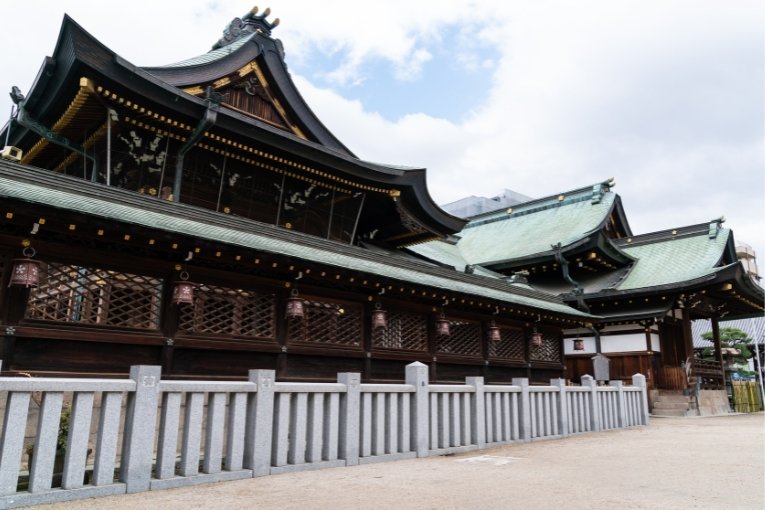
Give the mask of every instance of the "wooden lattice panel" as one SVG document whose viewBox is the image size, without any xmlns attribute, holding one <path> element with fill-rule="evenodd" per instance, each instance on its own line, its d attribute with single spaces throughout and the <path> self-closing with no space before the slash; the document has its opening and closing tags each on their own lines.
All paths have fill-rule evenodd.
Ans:
<svg viewBox="0 0 765 510">
<path fill-rule="evenodd" d="M 102 269 L 54 263 L 42 263 L 40 269 L 40 282 L 38 287 L 31 289 L 26 309 L 25 317 L 32 319 L 121 327 L 148 329 L 159 329 L 160 318 L 162 283 L 161 279 Z"/>
<path fill-rule="evenodd" d="M 454 354 L 472 356 L 481 356 L 481 330 L 480 323 L 457 320 L 450 320 L 450 336 L 439 336 L 437 339 L 437 352 L 442 353 Z"/>
<path fill-rule="evenodd" d="M 541 361 L 561 362 L 561 349 L 560 340 L 558 337 L 548 333 L 543 333 L 542 335 L 543 339 L 541 347 L 535 347 L 530 343 L 530 360 Z"/>
<path fill-rule="evenodd" d="M 500 327 L 501 340 L 497 342 L 489 341 L 489 356 L 493 358 L 498 358 L 518 360 L 523 360 L 525 356 L 524 349 L 526 338 L 522 329 Z"/>
<path fill-rule="evenodd" d="M 423 315 L 393 312 L 389 312 L 387 318 L 387 327 L 376 329 L 372 335 L 372 343 L 374 348 L 407 350 L 416 351 L 426 351 L 428 346 L 428 336 L 427 317 Z"/>
<path fill-rule="evenodd" d="M 247 290 L 227 288 L 209 285 L 200 285 L 195 288 L 193 305 L 181 307 L 179 326 L 181 330 L 190 333 L 230 335 L 274 339 L 276 334 L 276 299 L 274 294 L 258 293 Z"/>
<path fill-rule="evenodd" d="M 316 299 L 305 299 L 305 316 L 301 319 L 290 319 L 288 323 L 288 338 L 290 342 L 306 342 L 316 344 L 351 346 L 362 346 L 363 330 L 362 326 L 363 314 L 362 307 L 351 303 L 341 303 L 329 301 L 320 301 Z"/>
</svg>

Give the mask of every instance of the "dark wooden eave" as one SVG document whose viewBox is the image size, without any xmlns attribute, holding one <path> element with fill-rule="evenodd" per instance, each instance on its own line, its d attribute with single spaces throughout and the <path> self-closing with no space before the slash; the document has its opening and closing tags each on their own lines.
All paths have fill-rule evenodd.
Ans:
<svg viewBox="0 0 765 510">
<path fill-rule="evenodd" d="M 65 16 L 53 58 L 47 58 L 23 105 L 41 122 L 49 126 L 58 118 L 76 92 L 80 76 L 88 76 L 114 92 L 142 102 L 147 106 L 193 126 L 204 116 L 207 106 L 205 101 L 161 80 L 147 71 L 128 62 L 100 43 L 69 17 Z M 449 215 L 434 203 L 427 190 L 424 169 L 404 169 L 365 162 L 354 157 L 346 150 L 303 139 L 246 115 L 225 108 L 220 110 L 214 130 L 270 147 L 277 151 L 312 163 L 349 180 L 399 190 L 400 198 L 419 223 L 427 228 L 430 236 L 444 236 L 459 231 L 466 222 L 462 219 Z M 290 94 L 298 94 L 274 48 L 265 52 L 266 67 L 278 83 L 286 84 Z M 11 145 L 27 147 L 39 137 L 16 125 L 11 134 Z M 310 124 L 310 115 L 294 105 L 304 101 L 285 97 L 285 103 L 292 104 L 295 109 L 294 114 Z M 259 53 L 258 48 L 252 44 L 246 51 Z"/>
</svg>

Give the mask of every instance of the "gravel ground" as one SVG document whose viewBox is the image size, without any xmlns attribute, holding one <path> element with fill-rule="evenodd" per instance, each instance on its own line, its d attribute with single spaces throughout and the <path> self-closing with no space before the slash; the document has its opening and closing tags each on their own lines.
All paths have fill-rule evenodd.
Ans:
<svg viewBox="0 0 765 510">
<path fill-rule="evenodd" d="M 160 509 L 164 510 L 217 509 L 349 509 L 360 510 L 385 509 L 612 509 L 765 509 L 765 413 L 752 414 L 697 418 L 654 418 L 648 427 L 581 435 L 562 439 L 512 445 L 463 454 L 287 474 L 184 488 L 78 501 L 37 507 L 41 509 Z"/>
</svg>

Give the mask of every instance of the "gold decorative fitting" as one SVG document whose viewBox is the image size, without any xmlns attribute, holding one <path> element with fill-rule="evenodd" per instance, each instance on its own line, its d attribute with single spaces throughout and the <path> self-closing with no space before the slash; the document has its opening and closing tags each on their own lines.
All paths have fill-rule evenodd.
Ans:
<svg viewBox="0 0 765 510">
<path fill-rule="evenodd" d="M 5 214 L 5 218 L 8 219 L 13 219 L 14 216 L 12 212 L 8 212 Z"/>
</svg>

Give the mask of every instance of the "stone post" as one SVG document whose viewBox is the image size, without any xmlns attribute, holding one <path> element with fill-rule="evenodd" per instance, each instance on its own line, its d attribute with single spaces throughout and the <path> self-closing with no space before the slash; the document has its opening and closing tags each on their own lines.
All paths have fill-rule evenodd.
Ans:
<svg viewBox="0 0 765 510">
<path fill-rule="evenodd" d="M 558 435 L 565 436 L 569 435 L 568 412 L 566 386 L 566 380 L 563 378 L 558 378 L 556 379 L 551 379 L 550 384 L 558 388 L 558 396 L 559 400 L 558 405 Z"/>
<path fill-rule="evenodd" d="M 626 427 L 626 411 L 624 394 L 623 389 L 623 381 L 610 381 L 609 385 L 617 388 L 618 422 L 619 427 L 622 428 Z"/>
<path fill-rule="evenodd" d="M 428 457 L 430 448 L 429 441 L 429 368 L 424 364 L 417 361 L 406 366 L 405 375 L 405 380 L 406 384 L 414 386 L 415 390 L 411 402 L 412 406 L 411 415 L 411 448 L 416 452 L 418 457 Z"/>
<path fill-rule="evenodd" d="M 136 365 L 130 367 L 130 378 L 136 382 L 136 391 L 128 393 L 120 472 L 120 480 L 125 483 L 127 493 L 141 492 L 149 490 L 152 470 L 154 439 L 159 396 L 159 388 L 161 373 L 161 366 Z"/>
<path fill-rule="evenodd" d="M 591 431 L 596 432 L 602 430 L 600 411 L 600 404 L 598 396 L 597 383 L 593 377 L 589 375 L 585 375 L 581 377 L 581 384 L 590 388 L 590 405 Z"/>
<path fill-rule="evenodd" d="M 341 396 L 340 411 L 339 436 L 339 457 L 345 460 L 347 466 L 355 465 L 359 465 L 359 439 L 360 417 L 360 383 L 361 375 L 358 373 L 339 373 L 337 377 L 338 383 L 344 384 L 346 388 L 345 394 Z"/>
<path fill-rule="evenodd" d="M 474 393 L 474 407 L 471 418 L 472 442 L 480 448 L 486 447 L 486 428 L 487 430 L 485 403 L 484 377 L 466 377 L 466 384 L 475 388 Z M 494 411 L 499 413 L 499 410 Z M 494 438 L 495 442 L 498 439 Z"/>
<path fill-rule="evenodd" d="M 262 369 L 261 370 L 249 370 L 248 375 L 249 381 L 257 385 L 257 392 L 251 393 L 248 397 L 244 451 L 244 468 L 253 470 L 253 477 L 270 475 L 273 426 L 275 371 Z"/>
<path fill-rule="evenodd" d="M 519 411 L 519 423 L 520 427 L 519 436 L 522 441 L 529 441 L 531 438 L 531 411 L 529 389 L 529 382 L 528 378 L 512 378 L 512 385 L 521 387 Z"/>
<path fill-rule="evenodd" d="M 639 373 L 632 376 L 632 380 L 633 386 L 639 387 L 641 390 L 641 409 L 642 411 L 641 422 L 644 426 L 649 424 L 649 410 L 647 394 L 647 388 L 646 377 Z"/>
</svg>

